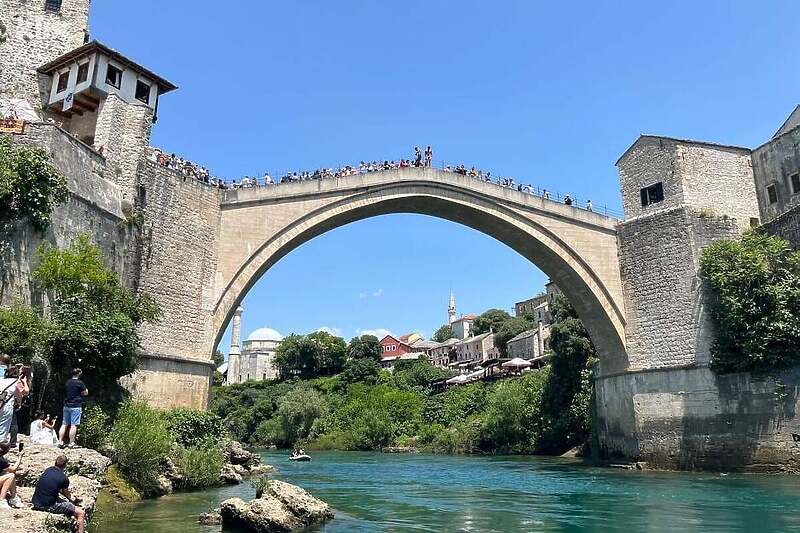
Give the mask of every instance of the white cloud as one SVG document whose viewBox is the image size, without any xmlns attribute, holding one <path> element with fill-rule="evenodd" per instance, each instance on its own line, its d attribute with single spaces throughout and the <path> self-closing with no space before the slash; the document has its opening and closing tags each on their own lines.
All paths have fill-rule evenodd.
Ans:
<svg viewBox="0 0 800 533">
<path fill-rule="evenodd" d="M 340 328 L 325 326 L 321 326 L 315 331 L 320 332 L 325 332 L 331 335 L 342 337 L 342 331 Z"/>
<path fill-rule="evenodd" d="M 378 328 L 374 329 L 356 329 L 357 336 L 368 335 L 372 335 L 376 337 L 380 340 L 388 335 L 394 335 L 391 331 L 385 328 Z"/>
<path fill-rule="evenodd" d="M 371 296 L 372 297 L 377 298 L 382 296 L 383 292 L 383 288 L 379 288 L 377 289 L 372 291 L 366 292 L 367 291 L 361 292 L 358 294 L 359 299 L 365 299 Z"/>
</svg>

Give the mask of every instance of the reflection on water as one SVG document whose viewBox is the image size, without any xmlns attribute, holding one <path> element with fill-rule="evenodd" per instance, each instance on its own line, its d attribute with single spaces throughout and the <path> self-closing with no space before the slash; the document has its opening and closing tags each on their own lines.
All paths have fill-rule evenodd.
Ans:
<svg viewBox="0 0 800 533">
<path fill-rule="evenodd" d="M 462 531 L 479 532 L 539 531 L 548 532 L 659 532 L 666 531 L 743 532 L 800 531 L 800 481 L 792 477 L 705 474 L 629 472 L 586 467 L 568 460 L 528 457 L 463 457 L 342 452 L 318 452 L 311 463 L 289 462 L 284 453 L 264 452 L 265 461 L 278 467 L 274 477 L 302 486 L 336 508 L 336 519 L 313 531 L 338 532 Z M 110 520 L 96 528 L 97 533 L 194 532 L 215 531 L 219 528 L 197 525 L 196 516 L 232 496 L 254 498 L 254 490 L 247 482 L 239 486 L 172 496 L 132 505 L 132 514 L 116 521 Z"/>
</svg>

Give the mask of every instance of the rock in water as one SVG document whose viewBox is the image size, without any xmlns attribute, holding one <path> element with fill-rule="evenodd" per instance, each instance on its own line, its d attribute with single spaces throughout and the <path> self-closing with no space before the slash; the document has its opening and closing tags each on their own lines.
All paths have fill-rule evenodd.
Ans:
<svg viewBox="0 0 800 533">
<path fill-rule="evenodd" d="M 220 478 L 224 484 L 234 485 L 242 483 L 242 476 L 238 473 L 236 471 L 234 467 L 236 465 L 227 464 L 224 465 L 220 474 Z"/>
<path fill-rule="evenodd" d="M 218 510 L 213 510 L 208 512 L 200 514 L 198 518 L 198 523 L 205 525 L 220 525 L 222 521 L 222 518 Z"/>
<path fill-rule="evenodd" d="M 249 470 L 252 467 L 259 465 L 262 461 L 258 455 L 244 449 L 240 442 L 234 441 L 229 441 L 223 451 L 226 461 L 231 464 L 236 465 L 241 465 Z"/>
<path fill-rule="evenodd" d="M 323 522 L 333 518 L 334 514 L 330 506 L 326 503 L 314 497 L 309 493 L 300 487 L 284 482 L 276 480 L 269 480 L 265 493 L 269 496 L 274 497 L 286 507 L 306 525 Z"/>
<path fill-rule="evenodd" d="M 271 480 L 263 496 L 248 503 L 239 498 L 233 498 L 222 502 L 220 511 L 223 525 L 232 527 L 255 533 L 283 533 L 323 522 L 332 519 L 335 514 L 328 504 L 316 498 L 301 488 L 281 481 Z"/>
</svg>

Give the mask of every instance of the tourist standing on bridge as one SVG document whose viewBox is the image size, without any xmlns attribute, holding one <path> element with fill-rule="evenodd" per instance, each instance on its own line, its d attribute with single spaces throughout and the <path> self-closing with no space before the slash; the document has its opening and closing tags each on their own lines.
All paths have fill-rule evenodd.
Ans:
<svg viewBox="0 0 800 533">
<path fill-rule="evenodd" d="M 81 421 L 83 398 L 88 395 L 88 389 L 81 380 L 82 372 L 80 368 L 74 368 L 71 374 L 71 378 L 65 383 L 65 398 L 63 410 L 62 423 L 59 433 L 60 447 L 62 448 L 66 446 L 72 448 L 76 447 L 75 442 L 76 435 Z M 67 444 L 67 437 L 69 441 Z"/>
<path fill-rule="evenodd" d="M 426 148 L 425 153 L 425 166 L 430 167 L 432 164 L 432 149 L 430 145 L 429 144 Z"/>
<path fill-rule="evenodd" d="M 420 167 L 421 165 L 422 157 L 422 153 L 419 147 L 417 145 L 415 148 L 415 161 L 414 166 L 416 167 Z"/>
<path fill-rule="evenodd" d="M 586 204 L 586 210 L 591 211 L 593 211 L 593 205 L 591 200 L 589 199 Z"/>
</svg>

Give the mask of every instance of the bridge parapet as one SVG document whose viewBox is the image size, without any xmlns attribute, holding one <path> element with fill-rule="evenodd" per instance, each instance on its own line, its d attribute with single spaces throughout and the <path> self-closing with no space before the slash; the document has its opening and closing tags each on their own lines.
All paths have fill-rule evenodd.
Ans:
<svg viewBox="0 0 800 533">
<path fill-rule="evenodd" d="M 319 197 L 327 195 L 361 191 L 388 184 L 431 182 L 445 186 L 451 186 L 520 207 L 536 210 L 554 216 L 613 230 L 619 222 L 615 217 L 527 192 L 504 186 L 477 178 L 429 167 L 407 167 L 336 177 L 313 179 L 267 186 L 224 190 L 221 199 L 221 207 L 225 209 Z"/>
</svg>

